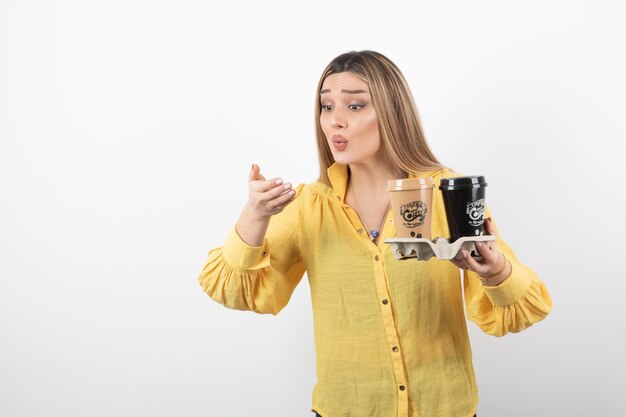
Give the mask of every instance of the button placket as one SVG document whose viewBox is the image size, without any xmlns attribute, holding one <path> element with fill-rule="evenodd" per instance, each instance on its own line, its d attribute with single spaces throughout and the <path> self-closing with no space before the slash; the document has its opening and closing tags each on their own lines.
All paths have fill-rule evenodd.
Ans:
<svg viewBox="0 0 626 417">
<path fill-rule="evenodd" d="M 381 305 L 381 312 L 386 338 L 387 345 L 390 350 L 391 367 L 396 379 L 398 399 L 398 416 L 406 417 L 408 413 L 408 390 L 406 387 L 405 373 L 406 375 L 405 365 L 402 356 L 399 352 L 399 336 L 393 313 L 385 268 L 385 263 L 380 252 L 371 254 L 373 260 L 372 264 L 374 269 L 376 289 Z"/>
<path fill-rule="evenodd" d="M 356 211 L 352 207 L 344 203 L 343 204 L 343 209 L 346 216 L 357 233 L 361 238 L 366 240 L 367 244 L 371 244 L 372 243 L 369 238 L 369 236 L 365 231 L 364 227 Z"/>
</svg>

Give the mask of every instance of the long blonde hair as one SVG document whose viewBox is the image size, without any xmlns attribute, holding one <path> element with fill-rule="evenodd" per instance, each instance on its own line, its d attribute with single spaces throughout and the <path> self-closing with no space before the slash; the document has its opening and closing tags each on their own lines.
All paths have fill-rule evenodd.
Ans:
<svg viewBox="0 0 626 417">
<path fill-rule="evenodd" d="M 351 72 L 368 84 L 374 107 L 376 111 L 381 139 L 388 164 L 405 176 L 411 173 L 443 167 L 430 149 L 425 138 L 415 103 L 407 83 L 399 68 L 385 56 L 377 52 L 364 50 L 348 52 L 338 56 L 331 61 L 323 72 L 318 85 L 315 111 L 316 135 L 320 168 L 320 176 L 318 181 L 329 184 L 327 169 L 335 162 L 320 123 L 321 106 L 320 93 L 324 81 L 329 75 L 344 72 Z"/>
</svg>

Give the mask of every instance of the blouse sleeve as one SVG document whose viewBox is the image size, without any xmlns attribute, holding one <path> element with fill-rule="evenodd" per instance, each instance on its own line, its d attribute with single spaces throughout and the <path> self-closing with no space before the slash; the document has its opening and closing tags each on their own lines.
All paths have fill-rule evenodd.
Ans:
<svg viewBox="0 0 626 417">
<path fill-rule="evenodd" d="M 249 310 L 259 313 L 270 313 L 276 315 L 287 303 L 304 273 L 304 266 L 299 249 L 299 223 L 302 185 L 296 187 L 296 198 L 279 214 L 272 216 L 263 244 L 257 247 L 250 246 L 241 239 L 234 228 L 223 245 L 209 252 L 207 261 L 198 279 L 204 291 L 214 300 L 229 308 L 240 310 Z"/>
<path fill-rule="evenodd" d="M 510 332 L 519 332 L 540 321 L 546 317 L 552 308 L 552 301 L 546 287 L 533 270 L 519 262 L 511 248 L 502 240 L 496 226 L 497 241 L 499 249 L 511 263 L 512 271 L 509 277 L 498 286 L 483 286 L 476 273 L 465 271 L 464 288 L 467 317 L 476 323 L 485 333 L 497 336 L 502 336 Z M 491 216 L 487 210 L 486 217 Z"/>
</svg>

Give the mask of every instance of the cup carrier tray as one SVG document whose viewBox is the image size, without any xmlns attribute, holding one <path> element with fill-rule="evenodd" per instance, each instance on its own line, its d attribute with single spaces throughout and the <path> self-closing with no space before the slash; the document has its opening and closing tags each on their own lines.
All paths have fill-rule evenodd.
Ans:
<svg viewBox="0 0 626 417">
<path fill-rule="evenodd" d="M 446 238 L 440 237 L 431 240 L 423 238 L 396 238 L 386 239 L 384 243 L 389 244 L 396 258 L 400 260 L 413 259 L 426 261 L 434 256 L 440 259 L 448 260 L 454 258 L 460 250 L 465 250 L 471 253 L 476 251 L 475 242 L 479 241 L 484 242 L 495 240 L 497 238 L 492 235 L 485 235 L 481 236 L 475 236 L 461 237 L 451 244 Z"/>
</svg>

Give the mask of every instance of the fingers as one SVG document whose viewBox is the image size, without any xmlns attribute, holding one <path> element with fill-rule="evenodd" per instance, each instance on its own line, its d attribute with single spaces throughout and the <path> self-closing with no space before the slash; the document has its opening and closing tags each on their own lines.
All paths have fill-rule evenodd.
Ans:
<svg viewBox="0 0 626 417">
<path fill-rule="evenodd" d="M 250 172 L 248 180 L 252 191 L 259 192 L 263 193 L 273 189 L 283 184 L 283 180 L 279 178 L 275 178 L 270 180 L 266 180 L 264 176 L 260 172 L 260 168 L 257 164 L 253 164 Z M 291 187 L 290 183 L 288 188 L 283 189 L 283 191 Z"/>
<path fill-rule="evenodd" d="M 461 260 L 461 264 L 465 266 L 465 267 L 461 269 L 467 269 L 480 274 L 485 268 L 484 266 L 479 263 L 473 258 L 470 255 L 468 251 L 462 250 L 461 253 L 462 258 Z"/>
<path fill-rule="evenodd" d="M 287 205 L 294 200 L 296 194 L 290 183 L 284 183 L 282 179 L 278 178 L 267 180 L 260 172 L 260 167 L 253 163 L 249 176 L 249 189 L 250 193 L 249 200 L 249 205 L 257 215 L 264 218 L 280 212 Z"/>
<path fill-rule="evenodd" d="M 453 263 L 462 269 L 469 270 L 481 276 L 489 275 L 500 262 L 500 253 L 495 246 L 491 249 L 487 249 L 487 245 L 482 242 L 482 249 L 478 249 L 482 256 L 482 260 L 478 260 L 470 256 L 469 252 L 465 250 L 461 250 L 453 261 Z"/>
<path fill-rule="evenodd" d="M 467 270 L 470 269 L 470 265 L 468 259 L 472 259 L 468 252 L 464 250 L 459 250 L 455 257 L 455 258 L 449 260 L 454 264 L 454 265 L 461 269 Z M 474 263 L 478 264 L 475 260 Z"/>
<path fill-rule="evenodd" d="M 295 199 L 296 195 L 295 190 L 291 189 L 291 185 L 289 183 L 286 191 L 284 187 L 277 187 L 269 192 L 261 193 L 251 193 L 248 205 L 260 218 L 265 218 L 280 212 L 290 203 Z"/>
<path fill-rule="evenodd" d="M 291 189 L 287 191 L 284 191 L 277 196 L 272 198 L 268 198 L 267 193 L 264 195 L 262 200 L 258 200 L 255 206 L 257 212 L 263 215 L 269 215 L 269 216 L 280 213 L 286 206 L 294 200 L 296 194 L 295 190 Z"/>
<path fill-rule="evenodd" d="M 263 195 L 260 199 L 268 202 L 274 199 L 291 190 L 292 186 L 290 183 L 283 184 L 281 180 L 276 180 L 269 187 L 266 191 L 262 191 Z"/>
<path fill-rule="evenodd" d="M 295 190 L 290 190 L 285 192 L 272 200 L 268 203 L 268 208 L 275 214 L 281 211 L 290 203 L 295 199 L 296 194 Z"/>
<path fill-rule="evenodd" d="M 249 184 L 251 191 L 261 193 L 266 193 L 276 189 L 281 189 L 284 191 L 289 188 L 283 188 L 288 186 L 290 188 L 292 184 L 286 183 L 288 184 L 283 184 L 283 180 L 279 178 L 268 180 L 261 180 L 251 181 Z"/>
<path fill-rule="evenodd" d="M 491 265 L 497 262 L 499 255 L 497 248 L 495 244 L 491 245 L 480 241 L 476 241 L 475 246 L 478 251 L 483 258 L 486 263 Z"/>
<path fill-rule="evenodd" d="M 477 259 L 471 256 L 467 250 L 460 250 L 457 254 L 455 258 L 451 260 L 453 264 L 462 269 L 469 270 L 480 275 L 488 273 L 491 270 L 500 262 L 500 253 L 497 246 L 497 240 L 487 242 L 475 241 L 474 245 L 481 258 Z M 490 217 L 485 220 L 484 228 L 487 235 L 496 235 L 495 227 Z"/>
<path fill-rule="evenodd" d="M 249 176 L 249 181 L 264 180 L 265 180 L 265 177 L 261 175 L 259 166 L 255 164 L 252 164 L 252 167 Z"/>
<path fill-rule="evenodd" d="M 485 221 L 484 226 L 485 231 L 487 235 L 496 235 L 496 232 L 495 227 L 491 218 L 492 217 L 488 217 Z"/>
</svg>

